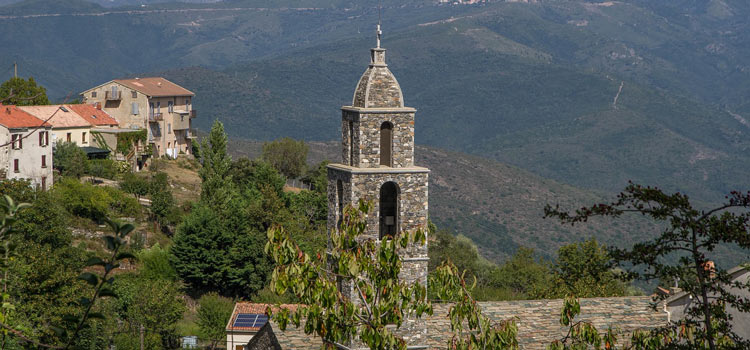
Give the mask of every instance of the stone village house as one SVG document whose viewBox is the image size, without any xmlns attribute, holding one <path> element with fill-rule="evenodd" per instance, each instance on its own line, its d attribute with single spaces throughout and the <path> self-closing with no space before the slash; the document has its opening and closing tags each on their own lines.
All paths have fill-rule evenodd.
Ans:
<svg viewBox="0 0 750 350">
<path fill-rule="evenodd" d="M 52 147 L 50 143 L 51 124 L 28 113 L 16 106 L 8 105 L 0 105 L 0 145 L 4 145 L 0 150 L 0 179 L 28 179 L 32 185 L 43 190 L 50 188 L 53 182 L 52 157 Z"/>
<path fill-rule="evenodd" d="M 119 122 L 122 128 L 147 130 L 147 141 L 156 157 L 167 156 L 175 158 L 180 154 L 191 154 L 192 150 L 191 143 L 195 137 L 195 133 L 192 129 L 192 118 L 196 117 L 196 112 L 192 107 L 192 101 L 194 93 L 162 77 L 146 77 L 148 78 L 116 79 L 87 90 L 81 93 L 84 102 L 98 106 Z"/>
</svg>

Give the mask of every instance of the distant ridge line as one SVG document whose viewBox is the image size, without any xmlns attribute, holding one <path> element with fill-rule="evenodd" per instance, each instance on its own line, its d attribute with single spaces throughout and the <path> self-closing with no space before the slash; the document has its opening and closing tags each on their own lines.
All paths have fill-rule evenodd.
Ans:
<svg viewBox="0 0 750 350">
<path fill-rule="evenodd" d="M 179 9 L 140 10 L 105 11 L 103 12 L 77 13 L 55 13 L 41 14 L 19 15 L 0 15 L 0 19 L 23 19 L 32 18 L 55 17 L 72 16 L 70 17 L 98 16 L 115 15 L 119 14 L 140 15 L 159 13 L 175 13 L 198 12 L 238 11 L 246 10 L 263 11 L 313 11 L 326 10 L 323 8 L 269 8 L 247 7 L 238 7 L 234 8 L 201 8 Z"/>
</svg>

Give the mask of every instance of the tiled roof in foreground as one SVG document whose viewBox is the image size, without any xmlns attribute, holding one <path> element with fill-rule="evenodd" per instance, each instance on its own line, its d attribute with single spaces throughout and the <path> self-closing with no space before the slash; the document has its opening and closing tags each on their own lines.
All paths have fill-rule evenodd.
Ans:
<svg viewBox="0 0 750 350">
<path fill-rule="evenodd" d="M 519 334 L 518 339 L 522 349 L 529 350 L 545 349 L 552 340 L 563 338 L 567 330 L 560 326 L 559 321 L 563 300 L 559 299 L 543 300 L 481 302 L 483 313 L 496 321 L 515 317 Z M 581 299 L 581 315 L 575 320 L 584 320 L 592 322 L 601 332 L 611 326 L 621 334 L 619 338 L 621 344 L 631 332 L 637 329 L 648 329 L 667 324 L 667 313 L 652 309 L 650 297 L 614 297 L 612 298 L 593 298 Z M 450 323 L 447 315 L 451 304 L 434 304 L 434 315 L 426 319 L 428 331 L 427 344 L 430 349 L 446 349 L 451 338 Z M 279 346 L 283 350 L 294 349 L 320 349 L 322 342 L 317 336 L 306 335 L 302 329 L 297 329 L 290 325 L 283 333 L 273 321 L 272 329 Z"/>
</svg>

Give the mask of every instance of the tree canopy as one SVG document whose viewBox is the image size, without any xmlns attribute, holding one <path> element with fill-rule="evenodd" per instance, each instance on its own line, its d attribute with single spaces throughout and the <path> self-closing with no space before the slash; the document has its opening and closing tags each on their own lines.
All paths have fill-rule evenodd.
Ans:
<svg viewBox="0 0 750 350">
<path fill-rule="evenodd" d="M 264 143 L 262 153 L 262 159 L 270 164 L 281 173 L 289 179 L 294 179 L 299 177 L 305 172 L 308 151 L 308 147 L 302 140 L 298 141 L 288 137 L 270 142 Z"/>
<path fill-rule="evenodd" d="M 668 326 L 664 331 L 684 333 L 686 328 L 692 329 L 689 337 L 683 339 L 686 348 L 705 348 L 713 350 L 720 348 L 747 348 L 750 344 L 736 335 L 732 328 L 731 316 L 726 312 L 729 307 L 745 312 L 750 311 L 750 301 L 737 295 L 737 290 L 750 290 L 750 285 L 744 282 L 734 281 L 725 269 L 714 265 L 712 255 L 719 246 L 732 246 L 750 250 L 750 192 L 744 193 L 735 191 L 728 194 L 724 203 L 709 209 L 695 208 L 687 195 L 680 193 L 669 194 L 657 188 L 630 183 L 614 202 L 584 207 L 570 213 L 548 205 L 545 209 L 545 216 L 558 218 L 564 223 L 574 224 L 585 222 L 591 217 L 598 216 L 618 217 L 628 214 L 639 214 L 661 223 L 662 231 L 651 240 L 636 243 L 630 248 L 620 248 L 614 247 L 610 249 L 613 259 L 631 266 L 630 276 L 647 280 L 679 280 L 681 288 L 697 300 L 688 307 L 685 319 L 675 325 Z M 576 274 L 577 268 L 566 269 Z"/>
<path fill-rule="evenodd" d="M 27 105 L 46 105 L 50 103 L 46 94 L 46 89 L 36 83 L 32 76 L 28 80 L 20 77 L 14 77 L 0 85 L 0 104 L 14 105 L 18 105 L 22 106 Z"/>
</svg>

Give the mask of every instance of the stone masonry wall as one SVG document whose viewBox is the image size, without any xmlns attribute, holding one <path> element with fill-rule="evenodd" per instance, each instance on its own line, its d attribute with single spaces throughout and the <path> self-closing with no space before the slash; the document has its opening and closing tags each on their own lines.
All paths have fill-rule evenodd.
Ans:
<svg viewBox="0 0 750 350">
<path fill-rule="evenodd" d="M 392 146 L 392 165 L 394 168 L 409 167 L 414 166 L 414 113 L 405 113 L 371 114 L 360 114 L 358 133 L 355 127 L 355 133 L 361 137 L 358 163 L 360 167 L 380 167 L 380 127 L 385 122 L 389 122 L 393 125 Z"/>
<path fill-rule="evenodd" d="M 338 203 L 339 203 L 337 187 L 337 182 L 341 179 L 343 188 L 343 205 L 345 206 L 352 203 L 351 178 L 352 174 L 348 172 L 338 170 L 329 168 L 328 171 L 328 183 L 327 187 L 328 207 L 328 213 L 327 226 L 328 232 L 335 230 L 339 219 L 339 212 Z"/>
<path fill-rule="evenodd" d="M 411 231 L 419 228 L 426 229 L 428 217 L 428 173 L 424 172 L 392 173 L 353 173 L 341 170 L 328 168 L 328 215 L 327 226 L 329 232 L 336 229 L 339 218 L 337 182 L 341 179 L 343 190 L 343 206 L 354 203 L 355 205 L 360 199 L 373 200 L 373 208 L 367 220 L 367 232 L 363 238 L 379 239 L 379 198 L 380 188 L 384 183 L 391 181 L 397 184 L 399 189 L 398 212 L 398 229 Z M 408 247 L 404 255 L 405 260 L 403 271 L 406 279 L 412 281 L 418 279 L 426 280 L 425 271 L 426 271 L 427 245 Z"/>
<path fill-rule="evenodd" d="M 366 108 L 396 108 L 404 106 L 402 92 L 398 83 L 394 76 L 386 66 L 376 66 L 374 67 L 369 67 L 363 74 L 358 83 L 353 97 L 352 106 Z"/>
<path fill-rule="evenodd" d="M 342 122 L 341 126 L 342 138 L 342 164 L 350 165 L 352 164 L 356 165 L 360 163 L 360 147 L 356 146 L 360 144 L 360 119 L 358 113 L 347 111 L 342 111 Z M 353 139 L 350 138 L 349 122 L 352 122 L 353 132 Z M 349 151 L 353 144 L 355 147 L 354 152 Z M 354 158 L 353 162 L 350 161 L 350 155 Z"/>
<path fill-rule="evenodd" d="M 246 346 L 246 350 L 282 350 L 281 346 L 273 331 L 270 321 L 264 325 L 248 343 Z M 226 349 L 229 350 L 234 350 L 232 349 Z"/>
<path fill-rule="evenodd" d="M 369 89 L 367 93 L 367 98 L 365 107 L 372 108 L 403 107 L 403 105 L 400 86 L 393 75 L 387 67 L 370 67 L 371 72 L 369 84 Z"/>
</svg>

